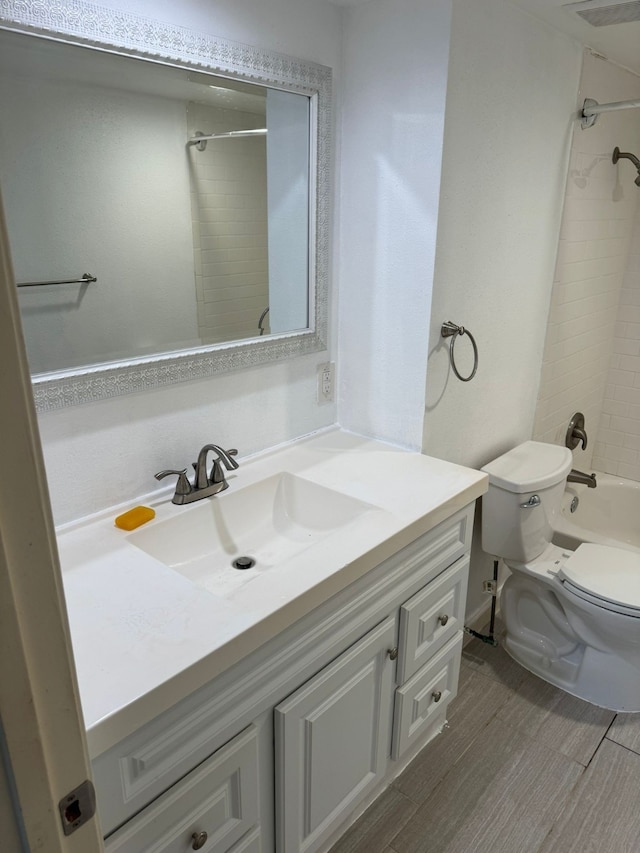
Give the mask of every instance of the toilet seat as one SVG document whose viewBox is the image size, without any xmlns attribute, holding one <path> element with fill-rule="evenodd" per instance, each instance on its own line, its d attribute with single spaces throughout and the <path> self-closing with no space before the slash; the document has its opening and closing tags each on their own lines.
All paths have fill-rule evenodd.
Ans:
<svg viewBox="0 0 640 853">
<path fill-rule="evenodd" d="M 567 591 L 593 604 L 620 613 L 640 618 L 640 556 L 632 552 L 610 546 L 587 543 L 581 545 L 562 562 L 556 575 Z"/>
</svg>

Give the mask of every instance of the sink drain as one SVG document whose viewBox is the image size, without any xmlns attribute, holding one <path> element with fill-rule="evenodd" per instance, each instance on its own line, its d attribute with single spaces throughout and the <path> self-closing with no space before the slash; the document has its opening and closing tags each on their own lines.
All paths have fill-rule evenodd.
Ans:
<svg viewBox="0 0 640 853">
<path fill-rule="evenodd" d="M 247 556 L 239 557 L 232 562 L 233 567 L 239 570 L 244 570 L 252 568 L 256 565 L 256 561 L 254 558 Z"/>
</svg>

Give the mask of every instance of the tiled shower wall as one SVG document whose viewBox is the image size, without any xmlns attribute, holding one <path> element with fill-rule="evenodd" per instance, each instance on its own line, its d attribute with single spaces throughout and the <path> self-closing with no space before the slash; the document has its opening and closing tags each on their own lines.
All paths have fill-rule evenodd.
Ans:
<svg viewBox="0 0 640 853">
<path fill-rule="evenodd" d="M 631 245 L 621 293 L 613 349 L 598 434 L 594 450 L 593 467 L 598 470 L 640 481 L 640 207 L 639 203 L 631 239 Z M 625 183 L 635 173 L 631 164 L 625 162 Z M 640 196 L 640 188 L 635 192 Z"/>
<path fill-rule="evenodd" d="M 204 152 L 192 147 L 189 152 L 192 193 L 192 209 L 195 256 L 198 331 L 203 345 L 256 336 L 261 313 L 268 305 L 267 198 L 266 137 L 246 138 L 238 137 L 209 141 Z M 206 104 L 189 103 L 187 116 L 189 137 L 198 131 L 206 134 L 265 127 L 265 115 L 212 107 Z"/>
<path fill-rule="evenodd" d="M 574 133 L 554 284 L 552 294 L 534 431 L 534 439 L 563 444 L 569 420 L 575 411 L 584 412 L 589 440 L 587 451 L 576 449 L 574 455 L 576 468 L 591 468 L 594 448 L 598 443 L 598 460 L 604 437 L 608 438 L 611 414 L 602 415 L 611 358 L 623 357 L 614 346 L 623 283 L 626 279 L 631 240 L 640 192 L 634 184 L 635 170 L 627 160 L 615 167 L 610 159 L 615 145 L 626 151 L 638 151 L 640 147 L 640 115 L 637 110 L 611 112 L 600 117 L 594 127 L 583 131 L 577 123 Z M 603 103 L 640 97 L 640 78 L 600 58 L 586 52 L 578 102 L 588 97 Z M 640 376 L 640 333 L 636 353 Z M 632 458 L 626 454 L 619 454 L 617 462 Z M 620 438 L 619 448 L 624 447 L 624 439 Z"/>
</svg>

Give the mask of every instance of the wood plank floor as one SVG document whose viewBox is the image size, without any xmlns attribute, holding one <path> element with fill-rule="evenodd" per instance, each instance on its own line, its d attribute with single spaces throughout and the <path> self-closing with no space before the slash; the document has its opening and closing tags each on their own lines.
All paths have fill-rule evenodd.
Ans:
<svg viewBox="0 0 640 853">
<path fill-rule="evenodd" d="M 640 853 L 640 715 L 615 714 L 576 699 L 530 674 L 509 658 L 501 647 L 496 648 L 474 639 L 464 649 L 458 697 L 450 705 L 448 727 L 433 740 L 333 848 L 331 853 L 597 853 Z"/>
</svg>

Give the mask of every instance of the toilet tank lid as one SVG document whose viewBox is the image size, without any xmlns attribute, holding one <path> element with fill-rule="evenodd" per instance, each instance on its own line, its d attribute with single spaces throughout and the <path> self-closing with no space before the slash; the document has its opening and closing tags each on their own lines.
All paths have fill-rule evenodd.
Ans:
<svg viewBox="0 0 640 853">
<path fill-rule="evenodd" d="M 568 448 L 557 445 L 532 441 L 526 441 L 484 466 L 481 470 L 489 475 L 489 483 L 509 491 L 521 494 L 553 486 L 565 478 L 572 467 L 572 453 Z"/>
</svg>

